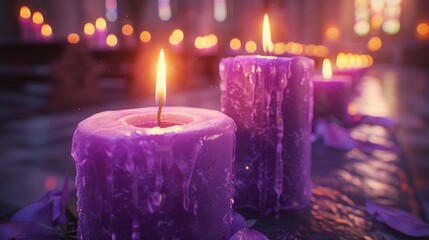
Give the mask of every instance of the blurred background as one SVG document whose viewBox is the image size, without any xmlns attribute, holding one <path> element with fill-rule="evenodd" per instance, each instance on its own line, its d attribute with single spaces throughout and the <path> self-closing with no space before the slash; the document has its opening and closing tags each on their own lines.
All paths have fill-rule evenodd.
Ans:
<svg viewBox="0 0 429 240">
<path fill-rule="evenodd" d="M 429 169 L 429 106 L 429 1 L 423 0 L 236 0 L 32 0 L 1 0 L 0 5 L 0 196 L 0 216 L 6 216 L 21 207 L 37 200 L 48 190 L 60 187 L 66 174 L 72 182 L 75 174 L 74 162 L 70 155 L 71 139 L 78 122 L 97 112 L 105 110 L 154 106 L 155 67 L 160 47 L 166 50 L 168 88 L 167 105 L 185 105 L 219 109 L 219 87 L 218 64 L 221 57 L 249 54 L 263 54 L 261 43 L 262 18 L 265 13 L 269 15 L 274 46 L 273 55 L 284 56 L 306 56 L 315 60 L 317 73 L 324 57 L 332 60 L 335 69 L 344 71 L 367 70 L 366 74 L 375 77 L 380 82 L 389 106 L 391 116 L 400 122 L 397 135 L 409 163 L 417 195 L 423 206 L 424 215 L 428 217 L 429 179 L 425 176 Z"/>
</svg>

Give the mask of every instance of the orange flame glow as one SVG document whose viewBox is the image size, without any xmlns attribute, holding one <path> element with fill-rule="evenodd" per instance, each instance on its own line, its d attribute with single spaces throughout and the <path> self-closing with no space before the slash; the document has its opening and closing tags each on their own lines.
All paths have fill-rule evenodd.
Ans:
<svg viewBox="0 0 429 240">
<path fill-rule="evenodd" d="M 262 40 L 263 48 L 264 52 L 268 53 L 273 51 L 273 43 L 271 39 L 271 33 L 269 19 L 267 14 L 264 15 L 262 34 Z"/>
<path fill-rule="evenodd" d="M 157 69 L 156 83 L 155 96 L 156 103 L 158 104 L 162 101 L 163 105 L 165 104 L 166 96 L 166 66 L 164 54 L 164 50 L 162 48 L 160 51 Z"/>
<path fill-rule="evenodd" d="M 332 77 L 332 67 L 331 62 L 330 60 L 325 58 L 323 61 L 322 70 L 322 75 L 324 79 L 331 79 Z"/>
</svg>

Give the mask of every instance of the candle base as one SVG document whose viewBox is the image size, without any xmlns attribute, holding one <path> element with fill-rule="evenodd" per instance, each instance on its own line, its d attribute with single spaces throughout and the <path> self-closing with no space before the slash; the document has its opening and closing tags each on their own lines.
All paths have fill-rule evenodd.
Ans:
<svg viewBox="0 0 429 240">
<path fill-rule="evenodd" d="M 78 239 L 229 239 L 229 235 L 232 212 L 231 200 L 233 196 L 232 174 L 232 166 L 235 141 L 235 124 L 230 118 L 219 112 L 209 110 L 178 107 L 167 107 L 162 110 L 168 127 L 156 127 L 156 108 L 134 109 L 99 113 L 81 122 L 74 135 L 72 154 L 76 164 L 77 206 L 79 216 Z"/>
</svg>

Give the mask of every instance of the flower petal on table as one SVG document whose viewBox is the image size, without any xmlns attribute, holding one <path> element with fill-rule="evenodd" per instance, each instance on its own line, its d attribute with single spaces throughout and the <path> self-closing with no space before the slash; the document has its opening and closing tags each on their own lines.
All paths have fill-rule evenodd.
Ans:
<svg viewBox="0 0 429 240">
<path fill-rule="evenodd" d="M 230 240 L 269 240 L 266 236 L 259 232 L 255 230 L 251 229 L 243 229 L 241 230 L 240 230 L 231 237 Z"/>
<path fill-rule="evenodd" d="M 240 230 L 245 228 L 246 226 L 246 220 L 243 216 L 236 212 L 233 212 L 233 219 L 231 224 L 230 231 L 231 236 L 233 235 Z"/>
<path fill-rule="evenodd" d="M 420 237 L 429 236 L 429 225 L 410 213 L 398 209 L 383 207 L 372 202 L 367 200 L 366 205 L 367 211 L 379 221 L 385 223 L 390 227 L 404 234 L 415 237 Z"/>
</svg>

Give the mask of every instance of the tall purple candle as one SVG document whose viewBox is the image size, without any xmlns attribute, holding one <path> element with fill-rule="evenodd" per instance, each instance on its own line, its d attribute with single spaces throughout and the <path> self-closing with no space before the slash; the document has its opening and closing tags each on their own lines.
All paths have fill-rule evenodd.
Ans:
<svg viewBox="0 0 429 240">
<path fill-rule="evenodd" d="M 332 75 L 332 67 L 329 59 L 324 59 L 322 69 L 323 75 L 316 75 L 313 80 L 314 86 L 314 119 L 323 118 L 332 118 L 344 124 L 348 124 L 350 119 L 348 111 L 348 105 L 351 99 L 352 79 L 350 76 L 338 75 Z"/>
<path fill-rule="evenodd" d="M 78 201 L 77 206 L 79 217 L 79 239 L 229 239 L 229 231 L 232 213 L 233 179 L 232 164 L 234 158 L 235 136 L 235 125 L 232 119 L 220 112 L 202 109 L 179 107 L 168 107 L 163 109 L 161 127 L 156 127 L 157 108 L 147 108 L 102 112 L 88 118 L 79 124 L 74 135 L 72 153 L 75 160 L 77 173 L 76 180 Z"/>
<path fill-rule="evenodd" d="M 311 194 L 310 165 L 311 161 L 311 144 L 310 140 L 313 109 L 313 85 L 311 80 L 313 76 L 314 62 L 308 58 L 300 57 L 289 58 L 264 56 L 238 56 L 222 59 L 220 65 L 220 81 L 222 111 L 233 118 L 237 125 L 237 145 L 235 169 L 235 208 L 241 209 L 266 215 L 292 209 L 298 209 L 304 207 L 309 201 Z"/>
</svg>

